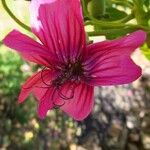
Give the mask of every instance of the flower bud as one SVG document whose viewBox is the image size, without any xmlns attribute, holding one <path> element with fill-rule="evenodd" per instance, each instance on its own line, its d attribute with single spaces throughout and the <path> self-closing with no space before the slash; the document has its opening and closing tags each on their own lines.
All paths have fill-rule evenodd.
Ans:
<svg viewBox="0 0 150 150">
<path fill-rule="evenodd" d="M 105 0 L 92 0 L 88 3 L 87 7 L 88 5 L 87 9 L 88 7 L 88 11 L 91 16 L 95 18 L 99 18 L 103 16 L 105 13 Z"/>
</svg>

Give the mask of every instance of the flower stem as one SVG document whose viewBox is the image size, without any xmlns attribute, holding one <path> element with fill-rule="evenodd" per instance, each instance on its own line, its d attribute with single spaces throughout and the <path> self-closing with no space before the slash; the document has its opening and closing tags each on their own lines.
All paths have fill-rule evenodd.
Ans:
<svg viewBox="0 0 150 150">
<path fill-rule="evenodd" d="M 121 36 L 122 35 L 135 31 L 136 29 L 131 27 L 127 27 L 127 28 L 122 29 L 124 30 L 120 29 L 109 29 L 96 31 L 88 32 L 86 33 L 90 36 L 97 36 L 104 35 L 104 36 L 116 34 L 117 33 L 118 35 L 118 32 Z"/>
<path fill-rule="evenodd" d="M 130 14 L 125 17 L 121 19 L 116 21 L 118 23 L 125 23 L 133 19 L 134 17 L 134 15 L 132 13 Z"/>
<path fill-rule="evenodd" d="M 143 0 L 133 0 L 134 4 L 134 12 L 137 23 L 143 25 L 147 26 L 148 23 L 145 10 L 143 8 Z"/>
<path fill-rule="evenodd" d="M 148 32 L 146 33 L 150 33 L 150 29 L 147 27 L 140 25 L 127 24 L 127 25 L 121 28 L 117 28 L 111 29 L 113 28 L 109 29 L 104 29 L 97 31 L 87 32 L 88 36 L 97 36 L 104 35 L 104 36 L 112 34 L 115 34 L 118 33 L 116 34 L 120 33 L 120 35 L 126 34 L 134 31 L 138 29 L 142 29 L 146 31 Z"/>
<path fill-rule="evenodd" d="M 3 7 L 9 15 L 15 22 L 28 31 L 31 32 L 31 28 L 19 20 L 12 12 L 7 5 L 6 0 L 2 0 L 1 2 L 2 2 Z"/>
</svg>

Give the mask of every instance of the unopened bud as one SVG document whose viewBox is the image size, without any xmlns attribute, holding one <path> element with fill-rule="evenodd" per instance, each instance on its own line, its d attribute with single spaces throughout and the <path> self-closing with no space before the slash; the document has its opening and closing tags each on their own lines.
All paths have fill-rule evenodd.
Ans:
<svg viewBox="0 0 150 150">
<path fill-rule="evenodd" d="M 89 1 L 87 6 L 89 7 L 87 7 L 88 9 L 89 14 L 93 17 L 95 18 L 99 18 L 103 16 L 105 13 L 105 0 L 91 0 L 90 3 Z"/>
</svg>

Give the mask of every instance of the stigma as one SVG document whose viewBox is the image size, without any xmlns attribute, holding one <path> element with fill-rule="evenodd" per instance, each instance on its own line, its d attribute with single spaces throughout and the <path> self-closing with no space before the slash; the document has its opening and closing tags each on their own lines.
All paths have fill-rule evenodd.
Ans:
<svg viewBox="0 0 150 150">
<path fill-rule="evenodd" d="M 66 64 L 61 66 L 57 71 L 59 71 L 60 72 L 58 76 L 52 81 L 53 86 L 57 87 L 58 88 L 67 82 L 70 81 L 80 82 L 80 80 L 83 75 L 83 67 L 81 62 L 79 61 L 74 62 L 76 63 L 72 63 L 70 62 Z"/>
</svg>

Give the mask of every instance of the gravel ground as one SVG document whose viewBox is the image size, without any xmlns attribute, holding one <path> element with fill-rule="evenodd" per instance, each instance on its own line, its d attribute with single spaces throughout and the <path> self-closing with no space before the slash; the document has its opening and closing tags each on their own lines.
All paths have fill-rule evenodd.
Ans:
<svg viewBox="0 0 150 150">
<path fill-rule="evenodd" d="M 87 150 L 146 150 L 150 150 L 150 63 L 141 55 L 139 51 L 137 51 L 133 58 L 137 63 L 140 59 L 141 64 L 140 65 L 143 69 L 143 76 L 137 81 L 132 84 L 119 86 L 103 87 L 98 88 L 95 90 L 96 104 L 92 115 L 86 119 L 83 123 L 79 123 L 79 127 L 81 127 L 81 134 L 78 138 L 79 144 Z"/>
</svg>

